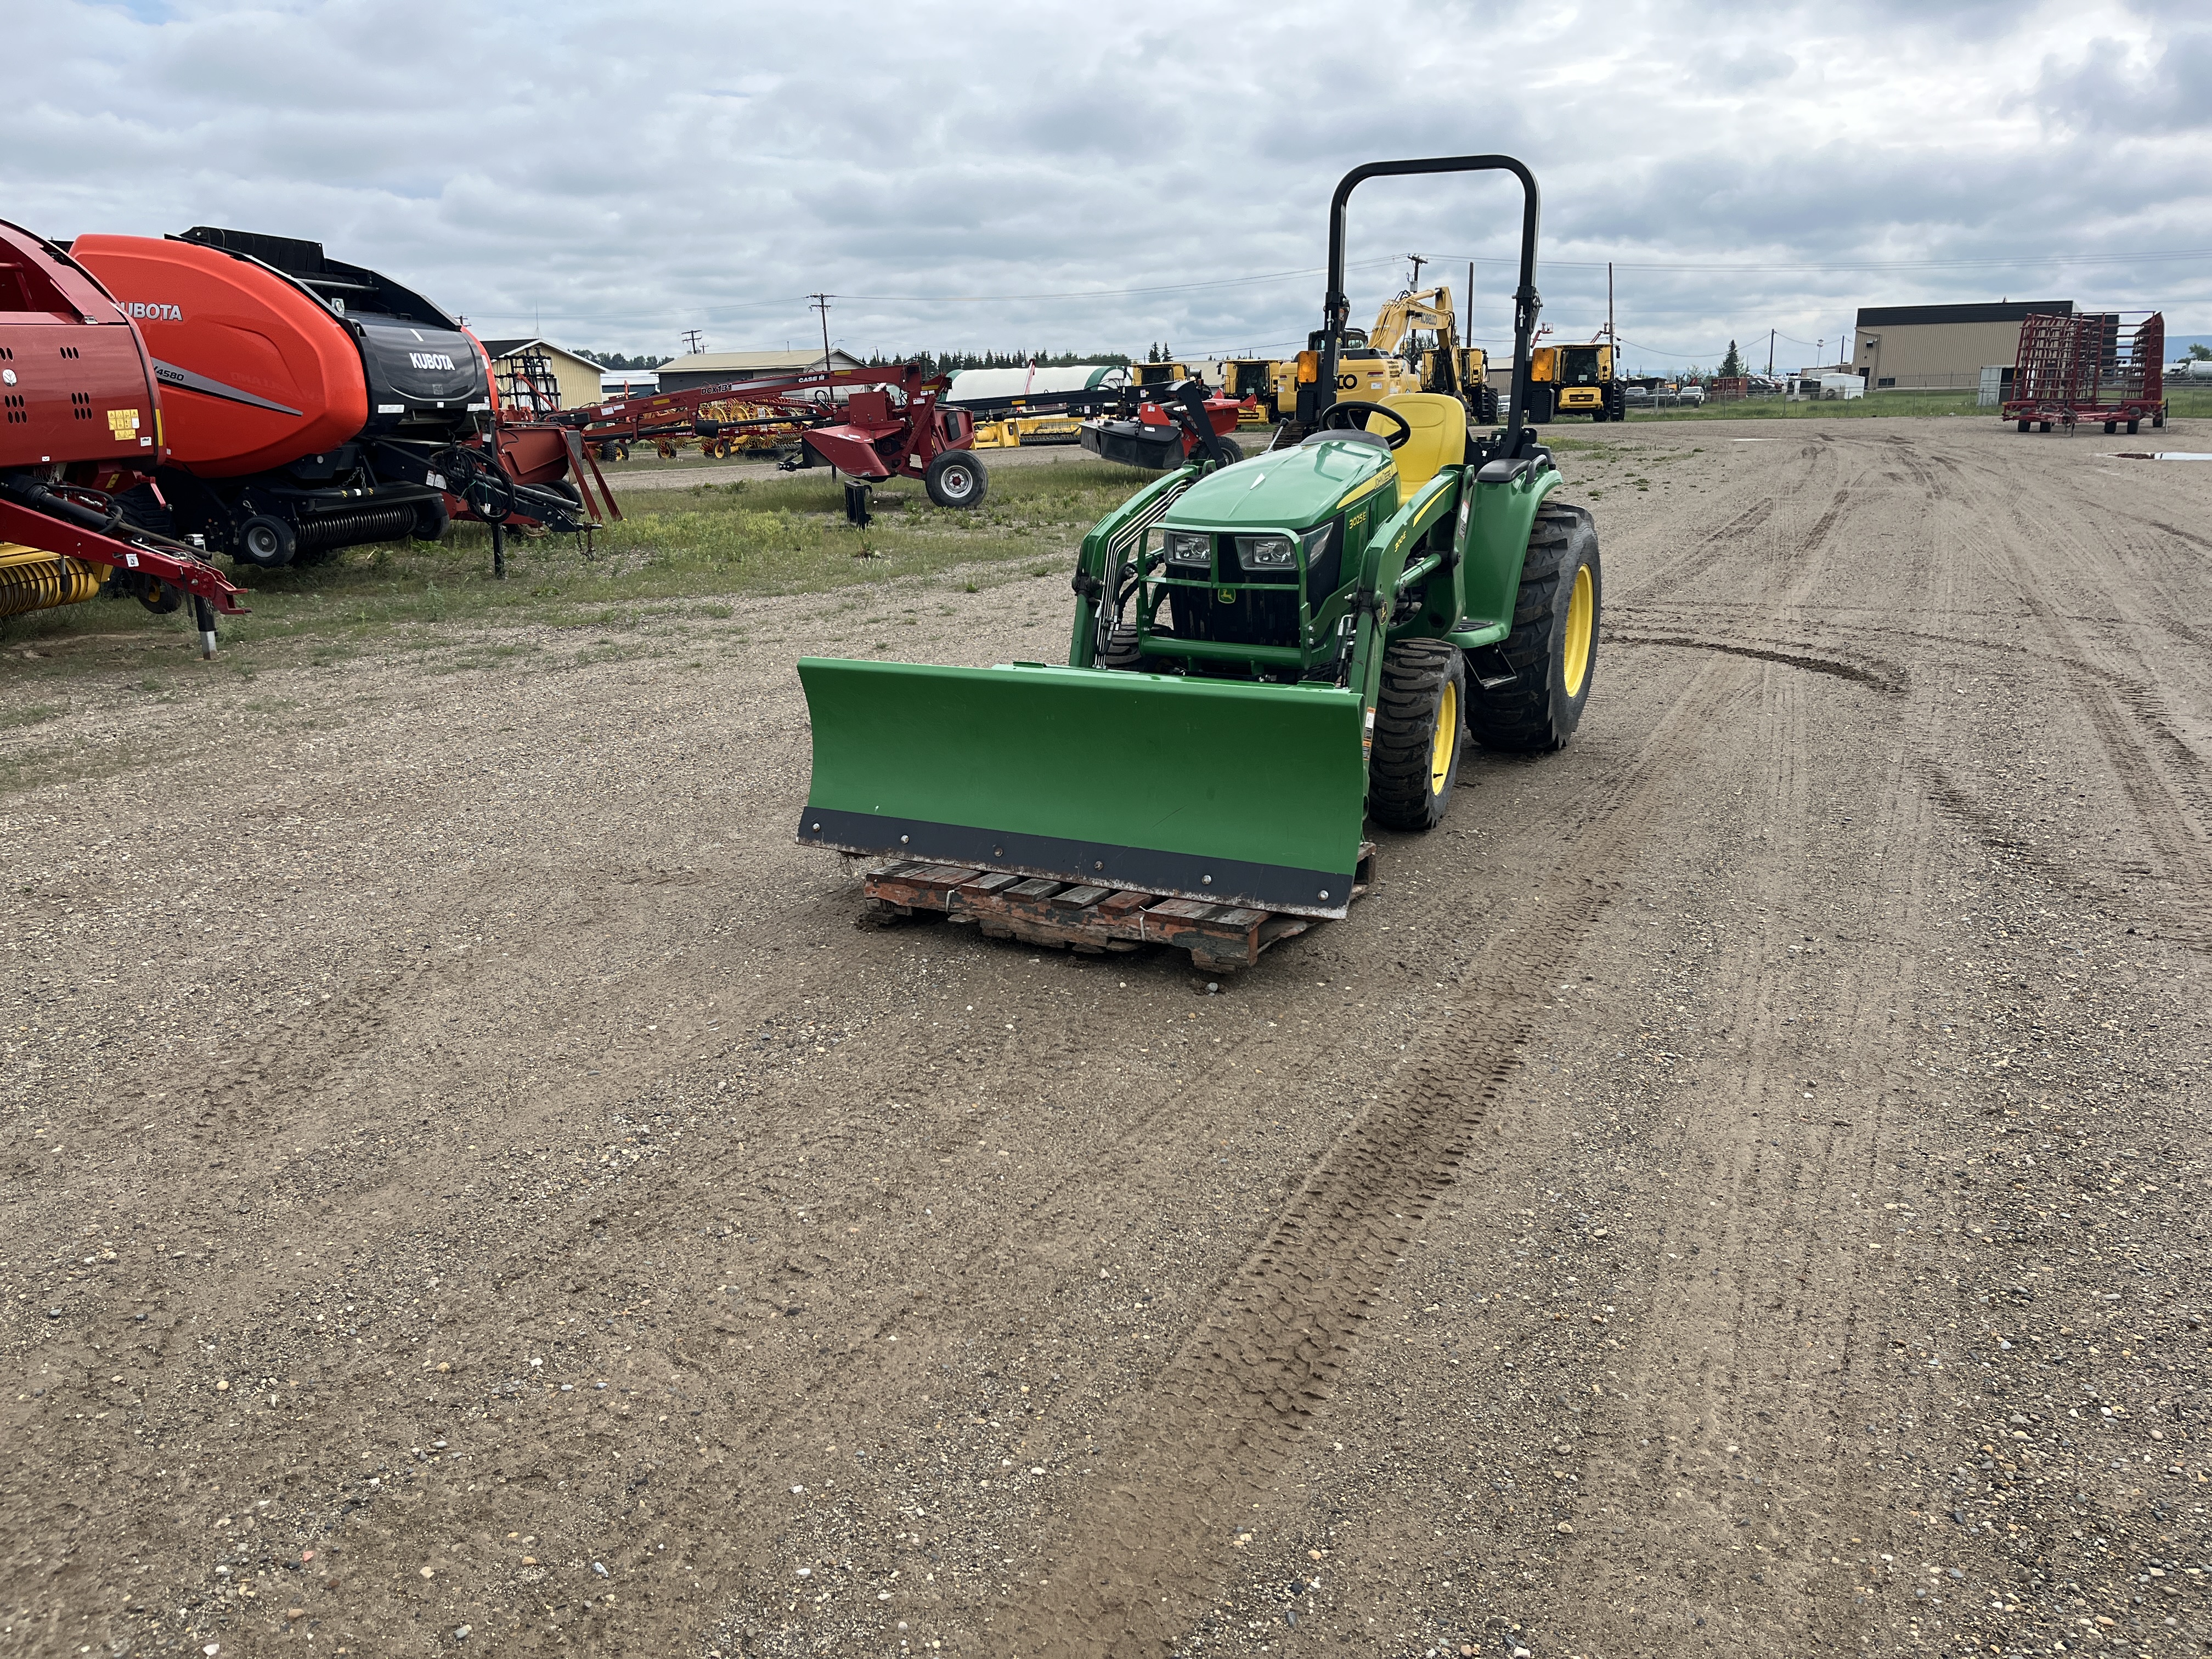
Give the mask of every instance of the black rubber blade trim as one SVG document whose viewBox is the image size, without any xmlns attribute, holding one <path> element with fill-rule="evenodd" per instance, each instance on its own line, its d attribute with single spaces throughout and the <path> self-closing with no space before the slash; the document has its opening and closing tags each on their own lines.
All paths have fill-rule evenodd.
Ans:
<svg viewBox="0 0 2212 1659">
<path fill-rule="evenodd" d="M 1034 835 L 1020 834 L 809 806 L 799 822 L 799 842 L 858 854 L 881 854 L 1123 889 L 1321 918 L 1342 918 L 1348 911 L 1355 872 L 1318 871 Z"/>
</svg>

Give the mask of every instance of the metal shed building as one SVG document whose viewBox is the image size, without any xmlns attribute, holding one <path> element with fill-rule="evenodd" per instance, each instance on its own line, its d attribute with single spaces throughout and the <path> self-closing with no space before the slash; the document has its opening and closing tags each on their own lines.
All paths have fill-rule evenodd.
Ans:
<svg viewBox="0 0 2212 1659">
<path fill-rule="evenodd" d="M 678 392 L 699 386 L 753 380 L 780 379 L 822 371 L 825 355 L 817 349 L 793 351 L 703 352 L 677 357 L 658 369 L 659 392 Z M 860 360 L 839 349 L 829 354 L 830 370 L 839 372 L 866 367 Z"/>
<path fill-rule="evenodd" d="M 1857 313 L 1852 366 L 1869 379 L 1869 390 L 1967 389 L 1978 386 L 1983 367 L 2014 362 L 2022 319 L 2033 313 L 2072 313 L 2072 301 L 2008 301 L 1860 308 Z"/>
</svg>

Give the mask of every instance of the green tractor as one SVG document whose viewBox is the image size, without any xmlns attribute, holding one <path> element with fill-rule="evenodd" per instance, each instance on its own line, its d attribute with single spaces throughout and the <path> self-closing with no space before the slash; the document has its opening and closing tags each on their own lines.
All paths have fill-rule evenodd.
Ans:
<svg viewBox="0 0 2212 1659">
<path fill-rule="evenodd" d="M 1297 444 L 1233 465 L 1196 416 L 1190 461 L 1143 489 L 1088 532 L 1073 578 L 1077 600 L 1067 664 L 964 668 L 809 658 L 799 665 L 811 714 L 814 769 L 799 840 L 854 854 L 886 854 L 1066 897 L 1167 896 L 1176 914 L 1341 917 L 1352 896 L 1369 823 L 1403 832 L 1432 829 L 1446 814 L 1465 738 L 1500 751 L 1555 751 L 1575 732 L 1592 687 L 1602 588 L 1596 537 L 1588 512 L 1548 501 L 1561 476 L 1527 422 L 1540 196 L 1528 167 L 1506 156 L 1371 162 L 1345 175 L 1331 201 L 1325 324 L 1310 340 L 1308 386 L 1333 390 L 1350 312 L 1344 287 L 1346 203 L 1370 177 L 1499 170 L 1516 176 L 1524 194 L 1513 374 L 1503 425 L 1472 433 L 1459 399 L 1415 392 L 1371 403 L 1322 398 L 1314 429 Z"/>
</svg>

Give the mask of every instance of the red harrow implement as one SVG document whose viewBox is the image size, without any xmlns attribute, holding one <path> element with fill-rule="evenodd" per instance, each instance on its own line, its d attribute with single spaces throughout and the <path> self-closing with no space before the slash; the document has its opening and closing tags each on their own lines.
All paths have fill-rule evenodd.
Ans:
<svg viewBox="0 0 2212 1659">
<path fill-rule="evenodd" d="M 241 592 L 194 547 L 127 522 L 118 497 L 138 490 L 159 500 L 152 481 L 166 454 L 157 370 L 133 321 L 100 283 L 62 250 L 19 227 L 0 221 L 0 617 L 106 597 L 137 599 L 149 611 L 166 615 L 191 602 L 204 656 L 216 653 L 217 614 L 242 615 Z"/>
<path fill-rule="evenodd" d="M 2018 432 L 2060 427 L 2070 434 L 2081 423 L 2100 422 L 2105 434 L 2113 434 L 2124 422 L 2128 434 L 2136 433 L 2142 420 L 2163 428 L 2167 413 L 2163 392 L 2164 320 L 2161 313 L 2030 313 L 2022 322 L 2010 394 L 2002 404 L 2001 419 L 2014 422 Z"/>
</svg>

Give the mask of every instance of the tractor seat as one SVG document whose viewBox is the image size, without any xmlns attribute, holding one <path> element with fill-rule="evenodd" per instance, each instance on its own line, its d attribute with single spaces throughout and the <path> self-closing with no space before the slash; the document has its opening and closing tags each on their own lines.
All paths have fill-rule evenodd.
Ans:
<svg viewBox="0 0 2212 1659">
<path fill-rule="evenodd" d="M 1407 500 L 1444 466 L 1462 465 L 1465 459 L 1468 429 L 1468 407 L 1458 398 L 1447 393 L 1401 393 L 1382 401 L 1401 417 L 1411 426 L 1411 434 L 1395 453 L 1401 500 Z M 1370 416 L 1370 430 L 1378 434 L 1396 429 L 1379 416 Z"/>
</svg>

